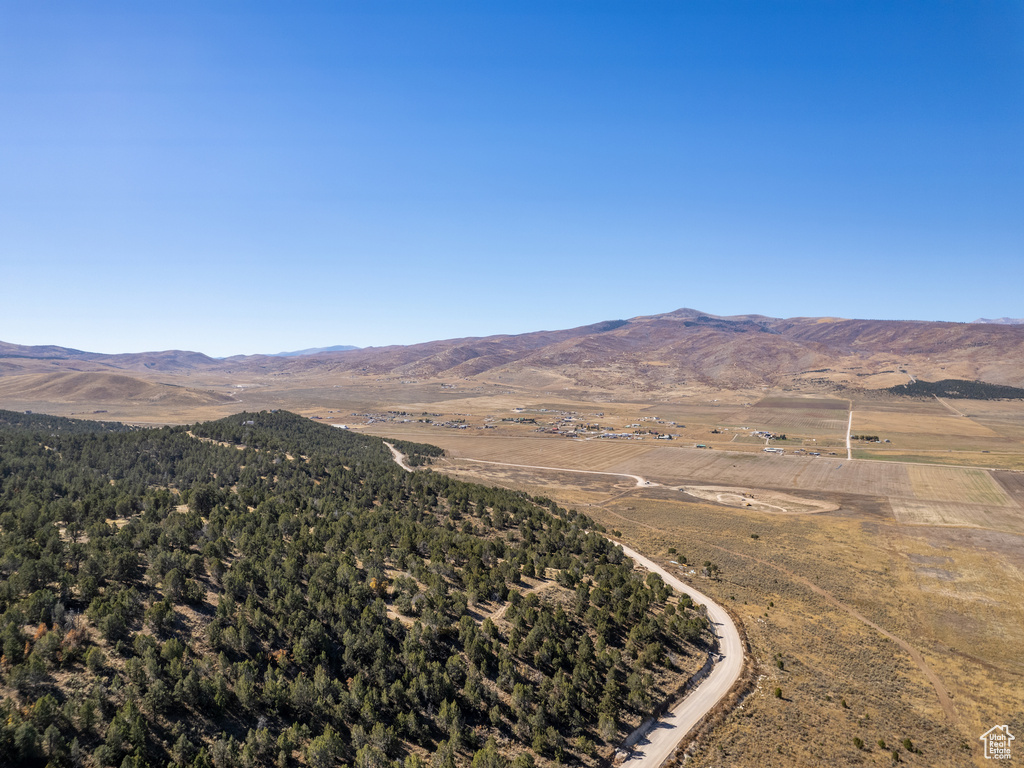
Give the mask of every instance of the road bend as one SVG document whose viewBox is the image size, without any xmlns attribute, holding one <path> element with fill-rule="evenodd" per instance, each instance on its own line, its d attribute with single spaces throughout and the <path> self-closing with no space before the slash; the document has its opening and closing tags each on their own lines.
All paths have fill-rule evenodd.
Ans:
<svg viewBox="0 0 1024 768">
<path fill-rule="evenodd" d="M 657 564 L 625 545 L 620 544 L 625 554 L 645 569 L 659 574 L 669 586 L 690 596 L 694 603 L 705 605 L 712 630 L 719 638 L 719 654 L 710 674 L 672 709 L 653 724 L 647 734 L 639 740 L 620 767 L 633 768 L 657 768 L 671 756 L 679 743 L 720 700 L 726 696 L 741 675 L 744 661 L 743 646 L 738 629 L 725 609 Z"/>
<path fill-rule="evenodd" d="M 386 445 L 391 452 L 395 462 L 404 470 L 408 472 L 412 472 L 414 471 L 412 467 L 408 465 L 406 455 L 400 451 L 392 444 L 383 440 L 385 447 Z"/>
</svg>

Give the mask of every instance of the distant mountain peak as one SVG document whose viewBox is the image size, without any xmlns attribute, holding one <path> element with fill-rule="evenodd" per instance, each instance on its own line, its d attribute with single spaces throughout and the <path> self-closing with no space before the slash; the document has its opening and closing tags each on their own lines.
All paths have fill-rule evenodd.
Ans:
<svg viewBox="0 0 1024 768">
<path fill-rule="evenodd" d="M 349 351 L 359 349 L 358 347 L 350 345 L 335 345 L 335 346 L 312 348 L 294 351 L 280 352 L 268 356 L 281 357 L 298 357 L 323 353 Z"/>
<path fill-rule="evenodd" d="M 1024 318 L 1016 318 L 1002 317 L 1004 318 L 992 319 L 980 318 L 973 321 L 971 323 L 1008 325 L 1019 325 L 1024 324 Z"/>
</svg>

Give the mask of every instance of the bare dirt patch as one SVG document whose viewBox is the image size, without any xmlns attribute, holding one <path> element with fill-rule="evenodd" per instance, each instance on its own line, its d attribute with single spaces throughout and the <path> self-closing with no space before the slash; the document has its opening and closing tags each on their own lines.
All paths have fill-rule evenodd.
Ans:
<svg viewBox="0 0 1024 768">
<path fill-rule="evenodd" d="M 849 402 L 841 400 L 822 398 L 766 397 L 752 406 L 758 408 L 766 407 L 775 408 L 807 409 L 833 411 L 837 410 L 845 412 L 849 409 Z"/>
<path fill-rule="evenodd" d="M 894 498 L 889 500 L 895 518 L 905 525 L 968 527 L 976 527 L 1024 534 L 1024 511 L 1014 507 L 983 506 L 954 502 L 944 502 L 899 498 Z"/>
<path fill-rule="evenodd" d="M 772 514 L 813 514 L 839 510 L 839 504 L 794 496 L 774 491 L 718 486 L 683 486 L 679 489 L 694 497 L 734 507 L 748 508 L 761 512 Z"/>
<path fill-rule="evenodd" d="M 991 473 L 993 477 L 1010 496 L 1019 504 L 1024 508 L 1024 472 L 1012 472 L 998 471 Z"/>
</svg>

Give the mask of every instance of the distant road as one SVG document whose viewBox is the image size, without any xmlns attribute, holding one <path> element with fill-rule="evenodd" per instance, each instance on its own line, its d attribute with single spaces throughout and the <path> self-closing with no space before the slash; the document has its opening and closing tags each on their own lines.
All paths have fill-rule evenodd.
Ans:
<svg viewBox="0 0 1024 768">
<path fill-rule="evenodd" d="M 695 603 L 705 605 L 712 629 L 719 638 L 719 656 L 709 675 L 674 708 L 655 723 L 649 732 L 634 748 L 631 754 L 621 765 L 630 768 L 658 768 L 673 752 L 678 744 L 717 703 L 725 696 L 740 677 L 744 661 L 742 642 L 737 628 L 725 609 L 657 564 L 625 545 L 619 544 L 627 556 L 646 569 L 659 574 L 668 585 L 692 598 Z"/>
<path fill-rule="evenodd" d="M 853 415 L 852 404 L 851 405 L 851 409 L 849 414 L 848 425 L 846 436 L 847 458 L 848 460 L 852 460 L 851 434 L 852 426 L 852 419 Z"/>
<path fill-rule="evenodd" d="M 933 394 L 933 397 L 942 405 L 955 414 L 961 417 L 966 417 L 966 414 L 965 414 L 936 395 Z"/>
</svg>

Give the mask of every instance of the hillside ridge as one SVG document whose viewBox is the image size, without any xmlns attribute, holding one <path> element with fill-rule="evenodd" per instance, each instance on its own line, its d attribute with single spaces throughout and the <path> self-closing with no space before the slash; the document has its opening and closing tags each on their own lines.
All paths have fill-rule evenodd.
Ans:
<svg viewBox="0 0 1024 768">
<path fill-rule="evenodd" d="M 27 347 L 0 342 L 0 377 L 63 370 L 186 375 L 199 374 L 312 376 L 343 373 L 411 379 L 477 379 L 482 381 L 533 382 L 577 388 L 663 391 L 690 384 L 736 388 L 816 381 L 824 388 L 884 389 L 915 377 L 933 380 L 958 379 L 1024 387 L 1024 325 L 819 317 L 774 318 L 756 314 L 721 316 L 685 308 L 670 312 L 601 322 L 565 329 L 453 339 L 291 356 L 241 355 L 218 360 L 196 352 L 178 350 L 108 355 L 52 346 Z"/>
</svg>

